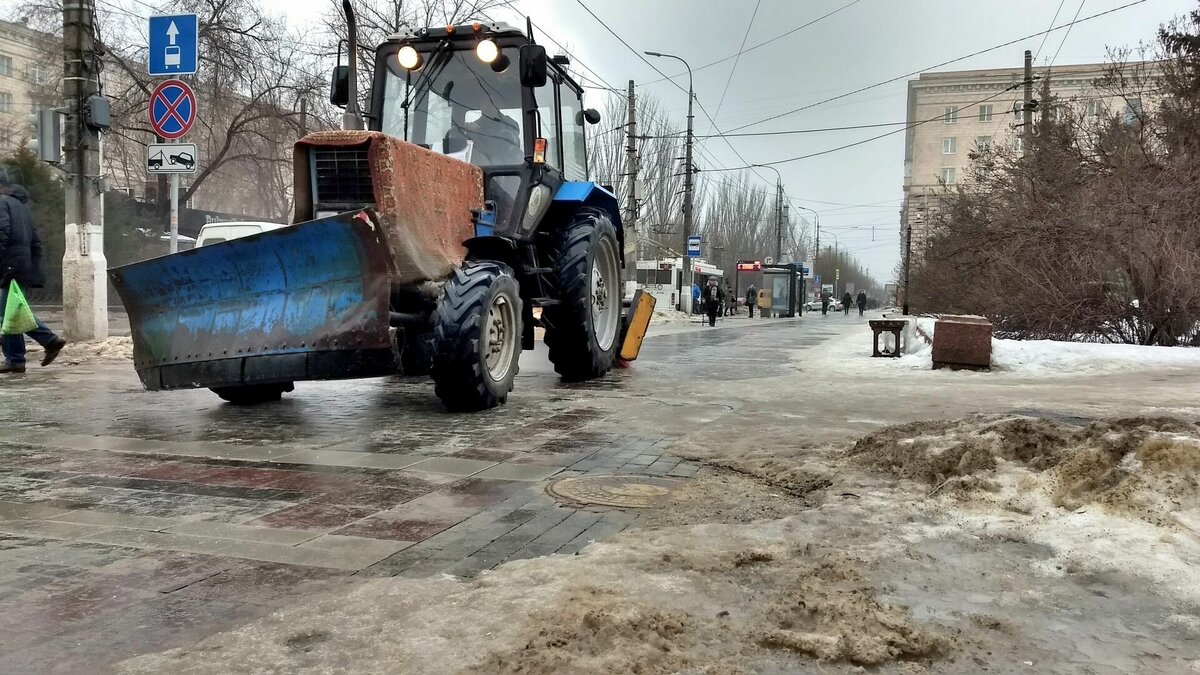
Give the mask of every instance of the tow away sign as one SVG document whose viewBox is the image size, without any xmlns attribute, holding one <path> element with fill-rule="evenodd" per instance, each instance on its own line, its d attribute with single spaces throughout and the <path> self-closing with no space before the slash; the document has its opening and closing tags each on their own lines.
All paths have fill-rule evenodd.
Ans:
<svg viewBox="0 0 1200 675">
<path fill-rule="evenodd" d="M 157 143 L 147 145 L 147 154 L 146 167 L 149 174 L 194 174 L 196 170 L 196 144 L 163 144 Z"/>
</svg>

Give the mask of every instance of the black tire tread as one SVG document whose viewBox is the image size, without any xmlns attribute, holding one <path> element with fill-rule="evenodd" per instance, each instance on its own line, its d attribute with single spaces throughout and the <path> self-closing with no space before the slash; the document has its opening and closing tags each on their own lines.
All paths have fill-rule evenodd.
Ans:
<svg viewBox="0 0 1200 675">
<path fill-rule="evenodd" d="M 512 298 L 518 305 L 514 308 L 518 325 L 512 339 L 520 340 L 520 300 L 516 282 L 510 269 L 501 263 L 466 262 L 444 285 L 443 294 L 434 313 L 432 378 L 435 384 L 435 393 L 449 410 L 463 412 L 489 409 L 506 402 L 517 372 L 515 364 L 506 391 L 498 393 L 491 391 L 484 379 L 489 376 L 484 372 L 478 354 L 482 320 L 493 287 L 497 284 L 510 284 Z"/>
<path fill-rule="evenodd" d="M 607 352 L 600 350 L 592 331 L 590 287 L 590 275 L 595 245 L 599 238 L 611 232 L 613 247 L 617 246 L 616 232 L 607 213 L 599 208 L 583 207 L 576 212 L 570 223 L 554 231 L 554 246 L 553 261 L 560 304 L 545 309 L 547 320 L 545 339 L 549 352 L 549 358 L 559 375 L 566 381 L 583 381 L 603 376 L 612 368 L 617 350 L 618 338 Z"/>
</svg>

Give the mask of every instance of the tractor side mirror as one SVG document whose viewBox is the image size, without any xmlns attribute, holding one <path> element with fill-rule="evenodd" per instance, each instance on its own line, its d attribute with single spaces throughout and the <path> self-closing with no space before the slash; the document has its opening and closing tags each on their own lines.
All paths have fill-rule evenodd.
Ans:
<svg viewBox="0 0 1200 675">
<path fill-rule="evenodd" d="M 349 100 L 349 82 L 350 70 L 348 65 L 339 65 L 334 68 L 331 80 L 331 86 L 330 101 L 334 106 L 345 107 Z"/>
<path fill-rule="evenodd" d="M 544 86 L 547 82 L 548 76 L 548 58 L 544 46 L 531 44 L 520 47 L 520 81 L 522 86 L 535 88 Z"/>
<path fill-rule="evenodd" d="M 593 125 L 598 124 L 601 120 L 601 115 L 595 108 L 588 108 L 583 113 L 584 120 L 589 124 Z"/>
</svg>

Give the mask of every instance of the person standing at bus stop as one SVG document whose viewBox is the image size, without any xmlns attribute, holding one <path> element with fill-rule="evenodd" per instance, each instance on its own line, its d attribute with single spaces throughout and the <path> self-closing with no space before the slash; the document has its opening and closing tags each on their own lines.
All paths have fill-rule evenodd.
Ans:
<svg viewBox="0 0 1200 675">
<path fill-rule="evenodd" d="M 754 312 L 757 296 L 757 289 L 754 284 L 750 284 L 746 291 L 746 303 L 749 313 L 749 318 L 754 318 Z"/>
<path fill-rule="evenodd" d="M 12 183 L 5 168 L 0 167 L 0 316 L 6 307 L 10 286 L 14 282 L 23 288 L 41 287 L 45 281 L 41 265 L 43 252 L 42 243 L 34 226 L 32 214 L 27 204 L 28 194 L 23 186 Z M 26 334 L 8 335 L 0 336 L 0 349 L 5 360 L 0 365 L 0 373 L 24 373 L 26 369 L 25 335 L 42 345 L 44 353 L 41 365 L 46 366 L 53 362 L 67 342 L 54 333 L 42 321 L 37 320 L 37 327 Z"/>
</svg>

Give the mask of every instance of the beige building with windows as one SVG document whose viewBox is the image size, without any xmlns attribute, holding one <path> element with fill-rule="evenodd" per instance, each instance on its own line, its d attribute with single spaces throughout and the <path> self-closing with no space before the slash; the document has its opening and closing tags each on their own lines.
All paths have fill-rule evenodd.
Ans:
<svg viewBox="0 0 1200 675">
<path fill-rule="evenodd" d="M 1012 145 L 1020 150 L 1022 126 L 1019 111 L 1023 95 L 1023 68 L 924 73 L 917 79 L 908 81 L 907 122 L 904 163 L 904 196 L 901 213 L 901 254 L 903 259 L 906 228 L 912 226 L 912 252 L 919 259 L 927 232 L 923 226 L 926 210 L 935 208 L 932 197 L 948 185 L 960 184 L 969 174 L 972 150 L 994 144 Z M 1140 96 L 1133 93 L 1122 96 L 1099 91 L 1096 83 L 1108 72 L 1108 64 L 1054 66 L 1049 74 L 1046 68 L 1035 68 L 1034 97 L 1038 99 L 1042 78 L 1049 76 L 1050 90 L 1059 105 L 1074 106 L 1083 119 L 1098 119 L 1109 112 L 1140 113 L 1142 104 Z M 1129 64 L 1140 69 L 1150 64 Z M 1038 115 L 1046 106 L 1039 106 Z"/>
<path fill-rule="evenodd" d="M 51 70 L 45 63 L 44 52 L 55 45 L 49 36 L 33 30 L 21 23 L 0 21 L 0 154 L 6 154 L 28 139 L 33 130 L 29 120 L 31 115 L 42 108 L 53 105 L 58 99 L 58 83 L 53 80 Z M 61 65 L 57 71 L 61 75 Z"/>
</svg>

